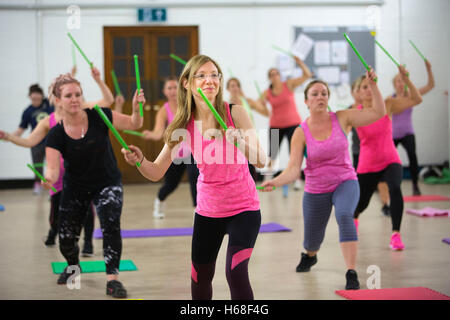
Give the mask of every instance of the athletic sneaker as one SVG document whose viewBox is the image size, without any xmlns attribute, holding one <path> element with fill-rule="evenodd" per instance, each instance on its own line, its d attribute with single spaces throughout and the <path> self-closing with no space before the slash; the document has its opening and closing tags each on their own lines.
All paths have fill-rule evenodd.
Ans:
<svg viewBox="0 0 450 320">
<path fill-rule="evenodd" d="M 57 234 L 50 229 L 50 231 L 48 233 L 47 238 L 44 243 L 46 247 L 53 247 L 56 243 L 56 238 Z"/>
<path fill-rule="evenodd" d="M 40 182 L 35 181 L 37 182 L 34 183 L 33 190 L 33 194 L 36 195 L 40 195 L 41 193 L 42 188 Z"/>
<path fill-rule="evenodd" d="M 45 246 L 50 247 L 56 246 L 54 245 L 56 244 L 55 237 L 48 236 L 45 242 L 44 241 Z"/>
<path fill-rule="evenodd" d="M 294 184 L 294 190 L 299 191 L 297 190 L 301 190 L 302 186 L 301 180 L 299 179 L 297 179 Z"/>
<path fill-rule="evenodd" d="M 160 219 L 164 218 L 164 213 L 162 211 L 163 202 L 161 202 L 157 197 L 154 202 L 153 215 L 154 218 Z"/>
<path fill-rule="evenodd" d="M 94 256 L 93 251 L 93 247 L 92 242 L 84 242 L 84 244 L 82 252 L 82 256 L 85 257 L 90 257 Z"/>
<path fill-rule="evenodd" d="M 81 268 L 79 264 L 75 265 L 72 265 L 72 270 L 73 271 L 69 272 L 68 271 L 69 266 L 66 267 L 57 280 L 57 284 L 66 284 L 69 277 L 76 273 L 76 269 L 74 269 L 74 267 L 78 267 L 79 273 L 82 273 Z"/>
<path fill-rule="evenodd" d="M 312 257 L 310 257 L 305 253 L 301 253 L 301 260 L 299 264 L 296 268 L 296 272 L 306 272 L 310 271 L 310 268 L 317 263 L 317 254 Z"/>
<path fill-rule="evenodd" d="M 417 184 L 413 184 L 413 195 L 416 196 L 420 196 L 421 194 L 421 192 Z"/>
<path fill-rule="evenodd" d="M 390 248 L 393 250 L 402 250 L 404 249 L 404 245 L 401 239 L 400 233 L 396 232 L 392 234 L 390 244 Z"/>
<path fill-rule="evenodd" d="M 122 283 L 116 280 L 112 280 L 107 282 L 106 290 L 106 294 L 109 295 L 110 295 L 115 298 L 126 298 L 127 296 L 127 292 L 125 288 L 123 287 Z"/>
<path fill-rule="evenodd" d="M 391 215 L 390 211 L 390 207 L 386 204 L 382 207 L 382 210 L 381 210 L 384 216 L 389 216 Z"/>
<path fill-rule="evenodd" d="M 351 269 L 349 269 L 346 274 L 346 283 L 345 290 L 356 290 L 360 289 L 360 285 L 359 283 L 357 274 L 355 270 Z"/>
</svg>

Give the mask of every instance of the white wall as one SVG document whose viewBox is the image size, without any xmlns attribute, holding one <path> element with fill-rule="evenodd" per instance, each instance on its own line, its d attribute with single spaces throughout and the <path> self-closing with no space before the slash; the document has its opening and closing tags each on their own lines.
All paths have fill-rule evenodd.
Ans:
<svg viewBox="0 0 450 320">
<path fill-rule="evenodd" d="M 294 39 L 294 27 L 307 26 L 361 26 L 367 23 L 367 5 L 358 5 L 356 0 L 353 5 L 290 5 L 286 0 L 280 7 L 266 1 L 235 1 L 235 7 L 228 4 L 211 6 L 204 5 L 198 0 L 192 8 L 175 1 L 153 1 L 152 5 L 160 4 L 168 8 L 168 25 L 199 25 L 200 52 L 211 56 L 219 62 L 227 79 L 229 68 L 242 82 L 244 91 L 251 96 L 257 96 L 253 81 L 257 80 L 261 88 L 267 87 L 267 70 L 276 63 L 277 52 L 271 48 L 272 44 L 288 49 Z M 432 63 L 437 87 L 424 98 L 424 102 L 414 113 L 414 123 L 417 134 L 418 154 L 420 163 L 439 163 L 449 158 L 449 128 L 448 102 L 443 93 L 449 83 L 447 59 L 449 48 L 449 23 L 447 19 L 450 7 L 447 0 L 431 0 L 426 2 L 418 0 L 388 0 L 381 7 L 381 18 L 377 36 L 380 42 L 410 70 L 412 80 L 419 86 L 425 84 L 426 68 L 407 42 L 410 38 L 419 46 Z M 72 65 L 71 46 L 66 34 L 68 16 L 64 7 L 39 10 L 40 18 L 35 10 L 1 10 L 6 1 L 0 1 L 0 44 L 4 49 L 0 51 L 0 68 L 3 76 L 0 80 L 0 93 L 2 100 L 0 107 L 0 129 L 11 132 L 17 128 L 23 110 L 28 104 L 27 91 L 29 84 L 39 81 L 44 89 L 57 74 L 68 71 Z M 88 56 L 99 69 L 103 72 L 103 26 L 137 25 L 136 7 L 125 8 L 122 0 L 120 9 L 116 1 L 110 2 L 117 7 L 84 9 L 81 4 L 81 29 L 70 30 Z M 0 179 L 32 178 L 24 163 L 31 161 L 29 151 L 0 141 Z M 380 79 L 380 87 L 385 97 L 392 92 L 391 78 L 396 74 L 395 65 L 378 49 L 376 55 L 376 70 Z M 89 68 L 78 54 L 78 77 L 82 83 L 87 100 L 96 99 L 99 93 L 90 76 Z M 303 91 L 300 87 L 296 93 L 298 107 L 303 119 L 309 114 L 303 102 Z M 268 119 L 255 114 L 257 129 L 268 130 Z M 287 146 L 283 145 L 280 162 L 282 168 L 287 161 Z M 55 4 L 50 1 L 39 1 L 40 5 Z M 340 102 L 332 96 L 331 106 Z M 402 159 L 406 159 L 404 151 L 400 151 Z"/>
</svg>

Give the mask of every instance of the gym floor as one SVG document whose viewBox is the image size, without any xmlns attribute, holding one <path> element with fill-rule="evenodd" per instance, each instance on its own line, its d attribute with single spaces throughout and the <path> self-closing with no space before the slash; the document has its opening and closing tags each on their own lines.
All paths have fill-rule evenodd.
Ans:
<svg viewBox="0 0 450 320">
<path fill-rule="evenodd" d="M 258 237 L 249 265 L 249 273 L 255 299 L 286 300 L 344 300 L 334 292 L 344 289 L 346 269 L 339 245 L 338 229 L 333 212 L 329 222 L 324 242 L 318 254 L 318 263 L 307 273 L 296 273 L 295 268 L 299 262 L 303 239 L 303 226 L 301 206 L 303 190 L 295 191 L 291 186 L 288 197 L 284 199 L 281 189 L 271 193 L 260 193 L 262 223 L 274 222 L 290 228 L 292 232 L 261 233 Z M 0 300 L 17 299 L 113 299 L 105 294 L 106 278 L 104 273 L 81 273 L 81 288 L 69 290 L 66 286 L 56 284 L 57 276 L 52 271 L 51 262 L 64 260 L 57 246 L 48 248 L 43 245 L 48 230 L 49 202 L 48 192 L 44 192 L 38 196 L 32 195 L 32 189 L 0 190 L 0 202 L 6 209 L 0 212 Z M 380 269 L 381 288 L 426 287 L 450 296 L 450 281 L 448 276 L 450 257 L 450 246 L 441 240 L 450 237 L 450 217 L 423 218 L 404 213 L 401 233 L 405 247 L 404 251 L 393 252 L 389 247 L 391 228 L 390 218 L 382 215 L 379 194 L 374 194 L 369 207 L 360 217 L 357 269 L 362 290 L 367 288 L 367 281 L 373 273 L 367 271 L 369 266 L 377 265 Z M 190 300 L 191 236 L 173 237 L 133 238 L 123 239 L 122 260 L 130 259 L 137 265 L 138 271 L 121 272 L 119 279 L 127 290 L 130 299 L 159 300 Z M 153 202 L 160 184 L 148 184 L 140 185 L 124 185 L 124 204 L 121 223 L 122 229 L 146 229 L 192 227 L 194 209 L 191 204 L 188 183 L 183 183 L 165 202 L 165 219 L 155 220 L 152 215 Z M 225 253 L 227 240 L 225 236 L 217 261 L 213 284 L 213 299 L 230 299 L 229 291 L 225 276 Z M 422 194 L 450 195 L 450 185 L 421 185 Z M 422 208 L 426 206 L 449 210 L 450 202 L 416 202 L 405 204 L 405 208 Z M 81 257 L 81 261 L 103 260 L 101 239 L 94 239 L 94 257 L 87 258 Z M 411 184 L 408 180 L 402 182 L 403 196 L 411 195 Z M 96 229 L 100 224 L 96 218 Z M 80 246 L 84 243 L 81 235 Z"/>
</svg>

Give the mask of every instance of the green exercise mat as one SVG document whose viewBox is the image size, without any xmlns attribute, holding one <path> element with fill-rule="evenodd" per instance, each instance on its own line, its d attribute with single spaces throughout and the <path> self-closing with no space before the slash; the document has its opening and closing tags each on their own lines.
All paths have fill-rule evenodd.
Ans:
<svg viewBox="0 0 450 320">
<path fill-rule="evenodd" d="M 449 169 L 445 168 L 442 171 L 442 176 L 440 177 L 433 177 L 435 176 L 429 177 L 424 179 L 424 183 L 429 184 L 449 184 L 450 182 L 450 173 Z"/>
<path fill-rule="evenodd" d="M 104 261 L 81 261 L 80 264 L 83 273 L 106 272 L 106 266 Z M 136 266 L 132 260 L 120 260 L 119 271 L 134 271 L 138 270 Z M 59 274 L 64 271 L 67 266 L 67 262 L 52 262 L 51 264 L 54 274 Z"/>
</svg>

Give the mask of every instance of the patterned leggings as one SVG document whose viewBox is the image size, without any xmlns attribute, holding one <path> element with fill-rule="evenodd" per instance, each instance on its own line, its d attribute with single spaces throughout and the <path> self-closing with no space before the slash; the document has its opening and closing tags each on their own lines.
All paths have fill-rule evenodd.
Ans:
<svg viewBox="0 0 450 320">
<path fill-rule="evenodd" d="M 122 247 L 122 242 L 120 230 L 120 219 L 123 201 L 123 190 L 122 185 L 116 185 L 114 186 L 108 186 L 97 192 L 92 192 L 74 189 L 65 186 L 62 192 L 60 207 L 60 222 L 59 237 L 60 251 L 67 261 L 68 265 L 75 265 L 79 263 L 79 249 L 78 242 L 80 234 L 91 201 L 95 206 L 100 223 L 103 236 L 103 251 L 107 274 L 118 274 Z"/>
</svg>

